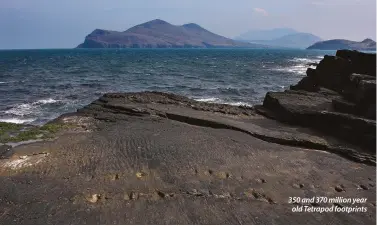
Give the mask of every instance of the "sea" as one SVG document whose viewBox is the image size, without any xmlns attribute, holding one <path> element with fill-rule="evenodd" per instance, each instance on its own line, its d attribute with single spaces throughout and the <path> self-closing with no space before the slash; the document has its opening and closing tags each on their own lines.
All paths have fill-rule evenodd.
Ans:
<svg viewBox="0 0 377 226">
<path fill-rule="evenodd" d="M 199 101 L 236 105 L 244 105 L 251 106 L 262 103 L 265 95 L 269 91 L 284 91 L 304 77 L 307 69 L 313 63 L 317 63 L 326 55 L 334 55 L 336 51 L 324 51 L 289 49 L 46 49 L 42 50 L 0 50 L 0 121 L 40 125 L 64 113 L 73 112 L 95 100 L 105 93 L 110 92 L 124 92 L 157 91 L 173 93 L 183 95 Z"/>
</svg>

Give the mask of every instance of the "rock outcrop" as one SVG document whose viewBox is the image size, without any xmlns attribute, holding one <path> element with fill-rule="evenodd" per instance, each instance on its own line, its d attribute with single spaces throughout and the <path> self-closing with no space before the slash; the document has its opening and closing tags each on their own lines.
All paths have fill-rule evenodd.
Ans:
<svg viewBox="0 0 377 226">
<path fill-rule="evenodd" d="M 268 116 L 284 122 L 314 128 L 328 134 L 355 144 L 366 149 L 371 153 L 375 153 L 376 135 L 376 54 L 370 54 L 346 50 L 338 50 L 335 56 L 325 56 L 316 69 L 309 68 L 306 75 L 297 85 L 291 86 L 290 90 L 283 92 L 271 92 L 267 93 L 262 106 L 257 106 L 260 112 Z"/>
<path fill-rule="evenodd" d="M 63 115 L 49 124 L 51 128 L 59 128 L 53 139 L 16 146 L 0 146 L 0 184 L 0 220 L 1 224 L 317 224 L 331 222 L 335 224 L 376 224 L 375 214 L 376 182 L 375 153 L 368 153 L 348 143 L 300 126 L 287 125 L 257 114 L 253 108 L 199 102 L 177 95 L 155 92 L 136 93 L 109 93 L 74 113 Z M 274 93 L 270 99 L 278 99 L 286 104 L 291 104 L 289 111 L 300 110 L 291 99 L 304 106 L 303 113 L 310 113 L 310 107 L 331 106 L 331 97 L 336 94 L 322 89 L 322 98 L 318 98 L 315 93 L 292 91 L 289 96 Z M 365 202 L 357 204 L 358 212 L 345 213 L 333 212 L 293 212 L 292 209 L 303 205 L 314 208 L 357 207 L 350 203 L 289 202 L 289 197 L 311 198 L 321 196 L 334 200 L 338 197 L 351 198 L 366 198 Z M 355 119 L 352 126 L 363 126 L 361 121 Z M 336 121 L 344 120 L 335 116 Z M 326 115 L 328 122 L 332 116 Z M 283 110 L 274 112 L 281 114 Z"/>
</svg>

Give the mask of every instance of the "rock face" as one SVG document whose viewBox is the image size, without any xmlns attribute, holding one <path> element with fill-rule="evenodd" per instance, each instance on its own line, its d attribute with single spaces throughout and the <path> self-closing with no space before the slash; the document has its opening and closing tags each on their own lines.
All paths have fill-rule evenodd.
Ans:
<svg viewBox="0 0 377 226">
<path fill-rule="evenodd" d="M 289 123 L 313 128 L 355 144 L 366 149 L 371 153 L 375 153 L 376 133 L 376 54 L 368 54 L 355 51 L 343 50 L 338 50 L 335 56 L 325 56 L 316 69 L 308 68 L 306 76 L 297 85 L 291 86 L 290 90 L 275 93 L 271 92 L 267 93 L 262 107 L 257 107 L 263 114 L 281 121 Z"/>
<path fill-rule="evenodd" d="M 180 26 L 176 26 L 162 20 L 157 19 L 133 27 L 127 30 L 122 32 L 97 29 L 87 36 L 86 37 L 84 43 L 80 44 L 77 48 L 197 48 L 220 47 L 264 47 L 261 45 L 251 44 L 244 42 L 236 41 L 213 33 L 194 23 L 187 24 Z"/>
<path fill-rule="evenodd" d="M 330 40 L 319 42 L 316 43 L 308 47 L 307 49 L 330 50 L 347 49 L 351 50 L 370 51 L 375 51 L 376 49 L 376 43 L 374 40 L 370 39 L 366 39 L 360 42 L 350 41 L 351 40 L 337 39 L 333 39 L 335 40 Z"/>
</svg>

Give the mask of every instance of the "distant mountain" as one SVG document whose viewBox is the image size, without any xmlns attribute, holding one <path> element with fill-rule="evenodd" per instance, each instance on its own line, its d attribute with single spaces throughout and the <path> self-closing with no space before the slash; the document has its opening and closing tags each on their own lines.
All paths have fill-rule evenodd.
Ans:
<svg viewBox="0 0 377 226">
<path fill-rule="evenodd" d="M 261 30 L 263 29 L 251 30 L 235 38 L 237 40 L 243 40 L 247 41 L 256 40 L 271 40 L 280 38 L 287 35 L 298 33 L 296 30 L 289 28 L 274 28 L 276 29 Z"/>
<path fill-rule="evenodd" d="M 248 47 L 263 48 L 263 45 L 246 43 L 247 42 L 236 41 L 213 33 L 194 23 L 187 24 L 180 26 L 176 26 L 162 20 L 157 19 L 133 27 L 123 32 L 103 30 L 98 28 L 86 37 L 84 43 L 80 44 L 77 48 L 197 48 L 220 47 Z"/>
<path fill-rule="evenodd" d="M 264 44 L 266 45 L 279 47 L 294 48 L 306 48 L 317 42 L 321 41 L 323 40 L 319 37 L 309 33 L 296 33 L 292 34 L 286 35 L 276 39 L 270 40 L 258 40 L 250 41 L 250 43 L 260 44 Z"/>
<path fill-rule="evenodd" d="M 316 43 L 313 45 L 307 48 L 308 49 L 329 50 L 350 49 L 350 50 L 371 51 L 375 51 L 376 49 L 376 43 L 374 40 L 370 39 L 366 39 L 361 42 L 352 41 L 348 40 L 340 39 L 332 39 L 334 40 L 330 40 Z"/>
<path fill-rule="evenodd" d="M 312 34 L 308 33 L 299 32 L 293 29 L 289 28 L 274 28 L 276 29 L 264 30 L 252 30 L 241 35 L 235 38 L 237 40 L 243 41 L 255 44 L 260 44 L 267 45 L 271 47 L 299 48 L 306 48 L 312 45 L 317 42 L 322 41 L 321 38 Z"/>
</svg>

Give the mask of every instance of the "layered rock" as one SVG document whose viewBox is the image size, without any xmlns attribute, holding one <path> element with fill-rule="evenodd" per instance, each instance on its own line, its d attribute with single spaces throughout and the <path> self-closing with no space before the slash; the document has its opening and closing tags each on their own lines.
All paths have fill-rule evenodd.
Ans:
<svg viewBox="0 0 377 226">
<path fill-rule="evenodd" d="M 263 103 L 263 107 L 257 107 L 261 113 L 278 120 L 293 124 L 314 128 L 358 145 L 367 149 L 370 153 L 375 153 L 376 131 L 376 54 L 370 54 L 346 50 L 338 50 L 335 56 L 325 56 L 316 69 L 309 68 L 306 75 L 297 85 L 291 86 L 290 90 L 275 93 L 271 92 L 267 93 L 266 97 Z"/>
</svg>

